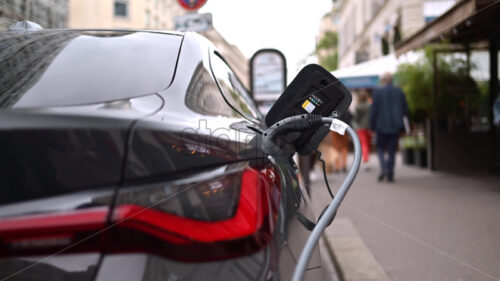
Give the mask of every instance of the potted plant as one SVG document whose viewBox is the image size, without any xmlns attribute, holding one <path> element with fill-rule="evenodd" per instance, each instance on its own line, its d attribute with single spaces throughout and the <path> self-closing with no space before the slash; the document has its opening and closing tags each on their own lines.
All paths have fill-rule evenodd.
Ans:
<svg viewBox="0 0 500 281">
<path fill-rule="evenodd" d="M 416 166 L 423 168 L 427 167 L 427 151 L 426 138 L 423 132 L 418 132 L 416 138 L 415 136 L 415 141 L 414 158 Z"/>
<path fill-rule="evenodd" d="M 409 165 L 414 165 L 415 163 L 415 148 L 416 144 L 415 139 L 413 136 L 404 136 L 406 137 L 402 137 L 403 163 Z"/>
</svg>

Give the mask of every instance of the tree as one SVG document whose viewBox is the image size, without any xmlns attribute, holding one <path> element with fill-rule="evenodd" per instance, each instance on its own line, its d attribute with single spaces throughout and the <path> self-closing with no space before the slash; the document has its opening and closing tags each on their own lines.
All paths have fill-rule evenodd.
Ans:
<svg viewBox="0 0 500 281">
<path fill-rule="evenodd" d="M 338 64 L 338 50 L 337 52 L 338 34 L 335 32 L 330 31 L 325 33 L 317 45 L 315 53 L 317 54 L 319 64 L 329 71 L 337 70 Z"/>
<path fill-rule="evenodd" d="M 432 116 L 433 110 L 433 92 L 436 92 L 436 107 L 439 117 L 444 117 L 462 111 L 463 102 L 467 102 L 472 105 L 479 104 L 485 99 L 477 84 L 469 75 L 469 68 L 474 68 L 474 65 L 467 66 L 467 62 L 465 58 L 458 56 L 438 56 L 436 59 L 436 65 L 438 72 L 436 74 L 432 64 L 432 56 L 434 49 L 427 46 L 424 56 L 414 63 L 405 63 L 398 66 L 395 76 L 395 81 L 404 91 L 407 99 L 408 105 L 412 119 L 417 122 L 424 121 L 425 118 Z M 434 90 L 434 78 L 435 74 L 438 82 L 437 88 Z"/>
<path fill-rule="evenodd" d="M 398 66 L 395 76 L 395 81 L 403 90 L 406 96 L 411 118 L 413 120 L 417 122 L 421 121 L 431 115 L 432 105 L 433 70 L 431 62 L 426 56 L 413 63 L 405 63 Z"/>
<path fill-rule="evenodd" d="M 338 34 L 335 32 L 329 31 L 325 33 L 319 42 L 316 47 L 317 51 L 319 49 L 329 50 L 330 49 L 335 49 L 337 48 L 338 40 Z"/>
</svg>

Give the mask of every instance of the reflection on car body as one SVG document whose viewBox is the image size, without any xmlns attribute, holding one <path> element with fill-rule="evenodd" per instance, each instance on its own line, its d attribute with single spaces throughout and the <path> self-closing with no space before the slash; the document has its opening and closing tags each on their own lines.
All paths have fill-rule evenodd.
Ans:
<svg viewBox="0 0 500 281">
<path fill-rule="evenodd" d="M 293 160 L 284 156 L 269 157 L 261 151 L 259 133 L 264 127 L 260 114 L 247 92 L 210 42 L 197 34 L 135 31 L 59 30 L 44 30 L 34 32 L 0 33 L 0 187 L 0 277 L 14 280 L 82 280 L 277 280 L 287 280 L 309 232 L 296 218 L 297 213 L 314 221 L 308 198 Z M 308 267 L 307 280 L 322 279 L 318 249 Z"/>
</svg>

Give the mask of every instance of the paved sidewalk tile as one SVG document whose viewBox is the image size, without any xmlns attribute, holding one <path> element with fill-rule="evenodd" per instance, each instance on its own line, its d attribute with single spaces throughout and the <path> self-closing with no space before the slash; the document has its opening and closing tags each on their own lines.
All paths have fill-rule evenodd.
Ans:
<svg viewBox="0 0 500 281">
<path fill-rule="evenodd" d="M 432 172 L 412 166 L 402 165 L 400 156 L 398 158 L 394 183 L 378 182 L 377 178 L 379 171 L 377 158 L 372 156 L 369 164 L 363 164 L 352 187 L 341 206 L 331 227 L 327 228 L 328 239 L 337 260 L 345 275 L 345 280 L 361 280 L 349 278 L 365 278 L 371 280 L 388 276 L 394 281 L 500 281 L 500 242 L 500 177 L 485 173 L 463 173 L 459 174 L 438 172 Z M 317 215 L 330 201 L 319 165 L 312 171 L 311 201 Z M 345 178 L 346 173 L 327 175 L 334 194 Z M 381 276 L 379 270 L 386 273 Z"/>
</svg>

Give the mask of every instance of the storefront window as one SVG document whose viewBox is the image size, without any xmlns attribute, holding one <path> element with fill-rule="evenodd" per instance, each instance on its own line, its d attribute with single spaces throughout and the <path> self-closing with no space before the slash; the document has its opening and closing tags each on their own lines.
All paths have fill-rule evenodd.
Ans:
<svg viewBox="0 0 500 281">
<path fill-rule="evenodd" d="M 458 131 L 473 132 L 483 132 L 489 130 L 489 82 L 490 78 L 489 65 L 489 54 L 487 50 L 475 50 L 470 52 L 468 57 L 467 52 L 443 52 L 437 53 L 436 90 L 436 113 L 438 120 L 438 130 L 450 132 Z"/>
</svg>

